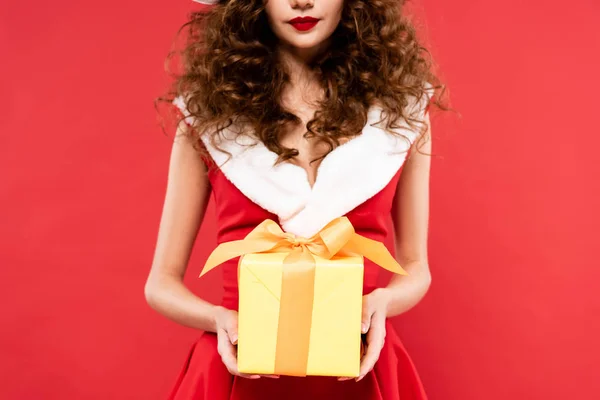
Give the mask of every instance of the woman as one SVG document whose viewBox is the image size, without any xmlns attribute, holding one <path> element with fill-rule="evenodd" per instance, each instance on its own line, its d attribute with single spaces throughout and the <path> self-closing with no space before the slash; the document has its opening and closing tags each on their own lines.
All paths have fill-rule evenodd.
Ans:
<svg viewBox="0 0 600 400">
<path fill-rule="evenodd" d="M 405 312 L 422 300 L 431 282 L 427 256 L 428 192 L 431 147 L 428 110 L 437 81 L 408 22 L 401 16 L 399 0 L 228 0 L 192 14 L 185 26 L 190 30 L 183 55 L 184 67 L 167 99 L 177 105 L 181 118 L 171 154 L 167 190 L 153 264 L 144 290 L 150 306 L 175 322 L 204 331 L 193 347 L 171 393 L 170 399 L 403 399 L 427 398 L 415 368 L 388 319 Z M 237 371 L 235 346 L 237 338 L 237 258 L 222 264 L 225 294 L 221 305 L 212 305 L 193 294 L 182 283 L 188 260 L 211 193 L 217 205 L 218 243 L 242 239 L 266 218 L 277 221 L 285 231 L 309 238 L 336 217 L 347 216 L 359 234 L 383 242 L 388 234 L 395 234 L 396 259 L 410 275 L 393 277 L 386 287 L 376 288 L 379 267 L 365 258 L 363 329 L 367 344 L 358 379 L 246 375 Z M 391 215 L 395 232 L 388 232 L 386 220 Z"/>
</svg>

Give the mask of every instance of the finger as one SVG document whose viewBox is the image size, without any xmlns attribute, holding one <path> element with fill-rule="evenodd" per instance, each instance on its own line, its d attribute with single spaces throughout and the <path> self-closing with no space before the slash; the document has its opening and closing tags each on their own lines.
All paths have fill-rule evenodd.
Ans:
<svg viewBox="0 0 600 400">
<path fill-rule="evenodd" d="M 345 381 L 353 379 L 354 379 L 356 378 L 348 377 L 338 377 L 338 381 Z"/>
<path fill-rule="evenodd" d="M 364 378 L 364 376 L 373 369 L 375 364 L 379 358 L 382 349 L 384 344 L 385 336 L 385 315 L 381 313 L 374 313 L 372 318 L 370 330 L 367 336 L 368 343 L 365 355 L 361 363 L 360 373 L 356 380 L 359 381 Z"/>
<path fill-rule="evenodd" d="M 237 366 L 237 362 L 236 351 L 234 345 L 230 342 L 228 333 L 223 330 L 218 334 L 218 344 L 217 348 L 218 352 L 221 357 L 224 364 L 229 372 L 233 375 L 251 379 L 259 379 L 261 375 L 256 375 L 240 373 Z"/>
<path fill-rule="evenodd" d="M 229 324 L 228 323 L 227 331 L 230 342 L 234 345 L 236 345 L 238 340 L 238 327 L 237 318 L 232 318 Z"/>
<path fill-rule="evenodd" d="M 272 379 L 277 379 L 281 376 L 277 375 L 259 375 L 262 377 Z"/>
<path fill-rule="evenodd" d="M 218 331 L 218 343 L 217 348 L 218 352 L 221 357 L 223 362 L 230 373 L 234 375 L 238 374 L 237 367 L 237 361 L 235 355 L 235 348 L 228 339 L 228 333 L 224 330 Z"/>
<path fill-rule="evenodd" d="M 369 330 L 370 326 L 370 322 L 372 318 L 372 312 L 370 309 L 368 298 L 367 296 L 363 296 L 363 307 L 362 312 L 361 329 L 361 333 L 364 334 Z"/>
<path fill-rule="evenodd" d="M 363 312 L 362 320 L 361 325 L 361 333 L 364 334 L 368 332 L 370 328 L 370 323 L 372 318 L 372 314 L 368 312 Z"/>
</svg>

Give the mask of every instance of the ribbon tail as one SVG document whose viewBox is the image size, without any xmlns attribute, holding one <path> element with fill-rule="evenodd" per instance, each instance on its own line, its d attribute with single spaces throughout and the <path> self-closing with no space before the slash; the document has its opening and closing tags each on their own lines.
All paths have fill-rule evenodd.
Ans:
<svg viewBox="0 0 600 400">
<path fill-rule="evenodd" d="M 378 241 L 370 239 L 355 233 L 351 239 L 347 243 L 344 249 L 357 254 L 362 255 L 379 265 L 381 267 L 391 272 L 401 275 L 409 275 L 400 265 L 391 254 L 384 244 Z"/>
</svg>

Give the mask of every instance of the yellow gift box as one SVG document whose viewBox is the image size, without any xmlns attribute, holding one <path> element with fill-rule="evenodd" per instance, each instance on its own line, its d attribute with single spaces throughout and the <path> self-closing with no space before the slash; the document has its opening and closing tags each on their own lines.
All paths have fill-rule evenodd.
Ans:
<svg viewBox="0 0 600 400">
<path fill-rule="evenodd" d="M 315 255 L 314 279 L 309 278 L 306 283 L 282 293 L 285 253 L 245 254 L 240 263 L 239 278 L 238 369 L 242 372 L 261 374 L 359 376 L 360 357 L 363 273 L 363 257 L 335 257 L 329 260 Z M 281 300 L 285 301 L 286 294 L 292 303 L 282 307 Z M 298 290 L 302 293 L 289 293 Z"/>
<path fill-rule="evenodd" d="M 296 376 L 312 375 L 354 377 L 359 375 L 361 351 L 362 290 L 364 270 L 363 255 L 384 268 L 399 274 L 407 275 L 382 243 L 357 235 L 347 217 L 339 217 L 311 238 L 302 238 L 282 231 L 278 224 L 271 220 L 265 220 L 242 240 L 222 243 L 211 254 L 200 276 L 229 259 L 240 256 L 238 277 L 239 297 L 238 330 L 238 368 L 240 372 L 252 374 L 272 374 Z"/>
</svg>

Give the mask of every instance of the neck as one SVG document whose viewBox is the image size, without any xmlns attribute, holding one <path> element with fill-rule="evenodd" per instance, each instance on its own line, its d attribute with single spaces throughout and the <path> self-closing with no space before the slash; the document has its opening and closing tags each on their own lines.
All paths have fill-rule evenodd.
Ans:
<svg viewBox="0 0 600 400">
<path fill-rule="evenodd" d="M 311 78 L 314 77 L 313 73 L 309 65 L 326 47 L 328 44 L 327 40 L 317 46 L 309 48 L 297 48 L 284 43 L 281 43 L 278 48 L 279 57 L 290 76 L 292 83 L 306 83 L 312 80 Z"/>
<path fill-rule="evenodd" d="M 279 53 L 280 58 L 290 78 L 292 84 L 296 85 L 297 84 L 309 82 L 312 75 L 309 63 L 313 56 L 309 54 L 300 54 L 281 47 Z"/>
<path fill-rule="evenodd" d="M 301 49 L 285 47 L 278 48 L 281 61 L 290 79 L 289 83 L 284 89 L 281 95 L 281 101 L 282 105 L 296 113 L 308 103 L 311 104 L 317 99 L 323 96 L 319 87 L 315 73 L 310 67 L 309 63 L 319 53 L 314 49 Z M 310 115 L 304 118 L 310 119 Z"/>
</svg>

